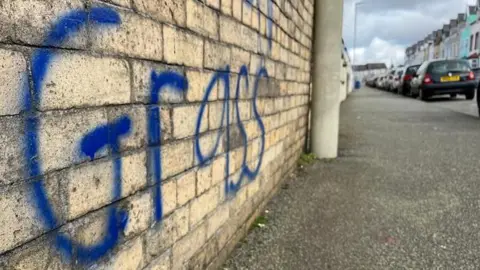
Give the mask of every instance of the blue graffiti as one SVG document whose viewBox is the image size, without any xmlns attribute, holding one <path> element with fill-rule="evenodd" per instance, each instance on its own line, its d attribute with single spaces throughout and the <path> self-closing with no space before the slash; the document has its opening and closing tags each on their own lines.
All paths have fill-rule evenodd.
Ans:
<svg viewBox="0 0 480 270">
<path fill-rule="evenodd" d="M 245 91 L 249 91 L 248 69 L 244 64 L 239 71 L 234 100 L 236 124 L 243 144 L 243 157 L 239 177 L 234 181 L 230 178 L 230 135 L 231 131 L 230 116 L 230 67 L 215 72 L 207 87 L 199 111 L 195 131 L 195 153 L 200 166 L 205 166 L 211 162 L 217 153 L 224 130 L 226 134 L 226 143 L 225 190 L 226 194 L 234 194 L 240 189 L 245 178 L 251 181 L 257 177 L 262 164 L 265 145 L 265 128 L 257 108 L 257 101 L 259 82 L 262 78 L 268 78 L 268 72 L 264 67 L 260 67 L 256 74 L 253 90 L 252 108 L 255 120 L 261 132 L 258 162 L 254 168 L 250 168 L 247 163 L 248 149 L 248 136 L 240 117 L 239 99 L 240 93 L 240 85 L 243 80 L 246 86 Z M 35 51 L 32 58 L 32 71 L 33 89 L 31 93 L 29 88 L 25 86 L 24 107 L 26 111 L 24 145 L 28 177 L 35 179 L 32 183 L 34 200 L 38 212 L 44 223 L 47 230 L 53 230 L 61 226 L 63 221 L 56 216 L 45 189 L 40 155 L 39 138 L 39 117 L 36 108 L 42 99 L 42 86 L 56 52 L 48 47 L 57 47 L 74 35 L 87 25 L 98 27 L 119 25 L 121 21 L 117 12 L 108 8 L 92 8 L 88 11 L 78 10 L 70 12 L 57 21 L 43 42 L 44 48 L 40 48 Z M 155 221 L 160 221 L 163 216 L 163 205 L 161 185 L 162 173 L 161 143 L 162 139 L 160 95 L 166 89 L 172 89 L 177 95 L 184 95 L 188 89 L 189 85 L 187 78 L 182 74 L 170 71 L 158 73 L 152 71 L 150 75 L 150 98 L 147 110 L 148 146 L 148 169 L 152 177 Z M 120 153 L 120 141 L 130 134 L 132 123 L 129 116 L 124 115 L 108 123 L 96 127 L 83 136 L 79 143 L 80 154 L 92 160 L 104 150 L 110 150 L 112 154 L 113 172 L 112 200 L 121 200 L 122 186 L 122 159 Z M 97 244 L 86 246 L 72 239 L 67 234 L 56 233 L 56 247 L 68 258 L 75 256 L 80 263 L 95 261 L 109 252 L 118 242 L 128 222 L 128 212 L 109 205 L 107 211 L 106 234 Z M 207 153 L 203 152 L 199 141 L 200 128 L 207 104 L 212 91 L 218 82 L 223 82 L 224 96 L 220 127 L 213 148 Z"/>
<path fill-rule="evenodd" d="M 32 60 L 32 69 L 33 91 L 32 96 L 26 86 L 24 100 L 24 107 L 27 114 L 25 124 L 25 133 L 24 142 L 28 176 L 32 178 L 39 177 L 32 183 L 35 202 L 40 215 L 43 219 L 46 229 L 51 230 L 60 226 L 60 222 L 54 213 L 53 208 L 48 199 L 43 182 L 41 161 L 39 160 L 40 152 L 38 141 L 39 121 L 35 108 L 36 104 L 40 104 L 42 95 L 42 85 L 55 53 L 53 49 L 42 48 L 35 51 Z M 93 8 L 89 11 L 75 10 L 65 15 L 55 24 L 43 43 L 45 47 L 59 46 L 68 38 L 74 35 L 88 23 L 93 26 L 120 25 L 120 16 L 114 11 L 107 8 Z M 56 238 L 56 243 L 59 249 L 70 259 L 75 252 L 79 261 L 90 261 L 98 259 L 107 253 L 118 241 L 119 233 L 126 225 L 127 217 L 125 213 L 110 206 L 108 210 L 109 215 L 107 228 L 108 232 L 102 241 L 96 245 L 87 247 L 75 242 L 65 235 L 59 233 Z M 115 124 L 102 127 L 85 136 L 80 147 L 84 154 L 92 158 L 100 147 L 110 146 L 113 150 L 118 149 L 118 138 L 130 129 L 130 121 L 123 117 Z M 121 188 L 121 164 L 119 158 L 115 158 L 114 175 L 115 186 L 114 194 L 119 195 Z M 107 138 L 113 134 L 116 139 Z M 92 143 L 93 147 L 85 145 Z"/>
<path fill-rule="evenodd" d="M 247 162 L 248 138 L 244 126 L 240 118 L 239 100 L 240 90 L 240 81 L 244 78 L 247 92 L 249 88 L 248 75 L 248 69 L 244 64 L 240 70 L 237 82 L 235 96 L 236 122 L 241 134 L 243 145 L 243 156 L 239 178 L 235 181 L 229 179 L 230 173 L 230 84 L 229 77 L 230 71 L 228 66 L 223 70 L 217 71 L 212 78 L 207 88 L 204 96 L 202 102 L 198 116 L 195 132 L 195 153 L 200 166 L 205 166 L 209 164 L 215 156 L 218 150 L 222 134 L 225 128 L 226 136 L 226 143 L 225 156 L 226 160 L 225 171 L 225 192 L 227 195 L 236 193 L 240 188 L 245 177 L 250 180 L 255 179 L 259 172 L 262 162 L 265 143 L 265 127 L 258 111 L 256 103 L 258 94 L 259 80 L 262 77 L 268 78 L 268 74 L 265 68 L 260 68 L 256 75 L 252 103 L 255 119 L 261 131 L 261 145 L 259 153 L 259 160 L 254 170 L 249 169 Z M 220 127 L 217 132 L 215 143 L 213 147 L 208 154 L 204 154 L 201 149 L 200 138 L 200 129 L 206 105 L 213 88 L 219 81 L 223 81 L 223 86 L 224 98 L 220 123 Z"/>
<path fill-rule="evenodd" d="M 272 0 L 265 0 L 263 1 L 267 1 L 267 36 L 268 48 L 267 53 L 270 54 L 272 50 L 273 36 L 273 4 Z M 259 25 L 261 19 L 260 2 L 261 0 L 257 0 L 258 5 L 257 14 Z M 259 50 L 261 53 L 262 49 L 261 44 L 262 44 L 261 40 L 261 36 L 259 33 L 258 38 L 258 44 Z M 253 5 L 255 0 L 244 0 L 250 7 Z"/>
<path fill-rule="evenodd" d="M 157 221 L 161 220 L 163 213 L 161 185 L 162 172 L 161 149 L 161 128 L 160 105 L 150 105 L 148 112 L 148 140 L 150 148 L 149 155 L 149 167 L 152 172 L 153 178 L 155 184 L 154 195 L 155 217 Z M 188 87 L 188 81 L 183 75 L 168 71 L 158 75 L 152 70 L 151 77 L 151 81 L 150 104 L 157 104 L 159 101 L 159 96 L 162 89 L 169 87 L 180 94 L 187 91 Z"/>
</svg>

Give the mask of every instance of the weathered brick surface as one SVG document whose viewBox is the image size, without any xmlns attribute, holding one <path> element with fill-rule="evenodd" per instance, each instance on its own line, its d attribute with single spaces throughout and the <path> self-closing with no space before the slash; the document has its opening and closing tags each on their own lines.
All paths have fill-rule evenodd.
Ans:
<svg viewBox="0 0 480 270">
<path fill-rule="evenodd" d="M 21 269 L 214 269 L 219 267 L 294 166 L 305 142 L 310 87 L 313 5 L 311 1 L 288 0 L 276 1 L 214 0 L 3 0 L 0 5 L 0 151 L 0 242 L 0 268 Z M 86 248 L 105 245 L 104 254 L 91 254 L 83 261 L 75 250 L 68 258 L 55 240 L 58 233 Z M 108 213 L 113 208 L 128 212 L 128 222 L 116 239 L 107 225 Z M 243 165 L 254 171 L 262 156 L 262 169 L 253 181 L 244 178 L 235 192 L 231 183 L 238 183 Z M 104 12 L 77 30 L 75 24 L 87 18 L 83 12 L 102 7 Z M 48 47 L 52 59 L 40 58 L 39 64 L 32 61 L 34 55 L 40 55 L 47 37 L 56 41 Z M 257 73 L 264 66 L 269 78 L 257 78 Z M 120 21 L 101 21 L 109 15 L 117 14 Z M 122 116 L 130 120 L 129 125 L 117 125 Z M 161 219 L 155 219 L 159 202 L 162 210 Z M 74 17 L 53 29 L 68 14 Z M 54 215 L 54 221 L 49 226 L 45 218 Z M 239 76 L 243 66 L 247 68 L 247 76 Z M 34 81 L 32 74 L 40 76 L 41 81 Z M 210 83 L 212 92 L 205 96 Z M 114 242 L 105 244 L 104 239 L 110 239 Z M 81 145 L 86 137 L 90 143 Z"/>
<path fill-rule="evenodd" d="M 150 19 L 146 18 L 134 13 L 119 10 L 120 18 L 122 22 L 119 26 L 109 27 L 101 30 L 101 33 L 91 36 L 93 49 L 97 51 L 109 54 L 117 54 L 126 55 L 139 58 L 157 60 L 162 60 L 163 52 L 162 43 L 163 45 L 162 25 Z"/>
<path fill-rule="evenodd" d="M 0 99 L 0 116 L 5 115 L 14 115 L 19 113 L 22 108 L 22 96 L 28 88 L 28 85 L 26 69 L 26 61 L 23 55 L 18 52 L 0 49 L 0 83 L 0 95 L 3 99 Z M 1 36 L 1 29 L 0 34 Z"/>
<path fill-rule="evenodd" d="M 49 72 L 42 85 L 43 91 L 43 97 L 40 106 L 40 110 L 65 109 L 74 107 L 99 106 L 113 104 L 125 104 L 130 102 L 130 83 L 128 66 L 126 61 L 102 57 L 94 57 L 77 54 L 65 53 L 57 56 L 49 65 Z"/>
<path fill-rule="evenodd" d="M 164 40 L 165 60 L 169 63 L 179 64 L 183 64 L 189 66 L 198 67 L 202 67 L 203 59 L 203 39 L 197 36 L 169 26 L 164 26 Z"/>
</svg>

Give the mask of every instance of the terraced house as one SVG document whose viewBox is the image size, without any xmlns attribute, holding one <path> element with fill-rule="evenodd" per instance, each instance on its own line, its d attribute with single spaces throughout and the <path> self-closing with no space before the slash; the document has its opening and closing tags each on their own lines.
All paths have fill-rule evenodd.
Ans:
<svg viewBox="0 0 480 270">
<path fill-rule="evenodd" d="M 448 24 L 444 24 L 441 28 L 434 31 L 423 39 L 408 47 L 405 52 L 406 58 L 405 60 L 406 64 L 420 64 L 425 61 L 436 59 L 468 59 L 473 68 L 477 68 L 480 54 L 480 24 L 479 20 L 480 16 L 480 0 L 477 0 L 476 5 L 471 5 L 466 7 L 465 13 L 459 13 L 456 18 L 450 20 Z"/>
</svg>

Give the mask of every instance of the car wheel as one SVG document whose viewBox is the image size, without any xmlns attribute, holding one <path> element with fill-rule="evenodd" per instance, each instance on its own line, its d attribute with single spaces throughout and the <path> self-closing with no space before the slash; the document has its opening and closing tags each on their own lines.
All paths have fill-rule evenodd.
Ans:
<svg viewBox="0 0 480 270">
<path fill-rule="evenodd" d="M 475 95 L 475 92 L 473 91 L 469 92 L 468 91 L 465 95 L 466 99 L 469 100 L 473 100 Z"/>
<path fill-rule="evenodd" d="M 457 94 L 450 94 L 450 98 L 456 98 L 457 96 Z"/>
<path fill-rule="evenodd" d="M 410 88 L 410 96 L 413 98 L 417 98 L 418 96 L 418 92 L 414 92 L 412 88 Z"/>
<path fill-rule="evenodd" d="M 480 100 L 479 91 L 478 93 L 479 89 L 477 89 L 477 93 L 476 97 L 478 98 L 476 98 L 477 102 L 477 107 L 479 111 L 479 117 L 480 115 Z"/>
<path fill-rule="evenodd" d="M 428 96 L 426 95 L 425 94 L 423 90 L 424 89 L 419 89 L 419 96 L 422 101 L 424 101 L 428 100 Z"/>
</svg>

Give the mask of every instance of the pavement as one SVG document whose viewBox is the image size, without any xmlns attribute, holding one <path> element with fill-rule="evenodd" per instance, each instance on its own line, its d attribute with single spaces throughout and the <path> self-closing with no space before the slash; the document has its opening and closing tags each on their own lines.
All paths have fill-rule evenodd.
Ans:
<svg viewBox="0 0 480 270">
<path fill-rule="evenodd" d="M 363 88 L 353 94 L 342 104 L 341 117 L 339 159 L 316 162 L 289 180 L 267 206 L 265 227 L 253 229 L 233 253 L 222 269 L 425 269 L 480 269 L 480 120 L 461 108 L 470 105 L 473 101 L 439 101 L 423 102 L 367 88 Z"/>
</svg>

